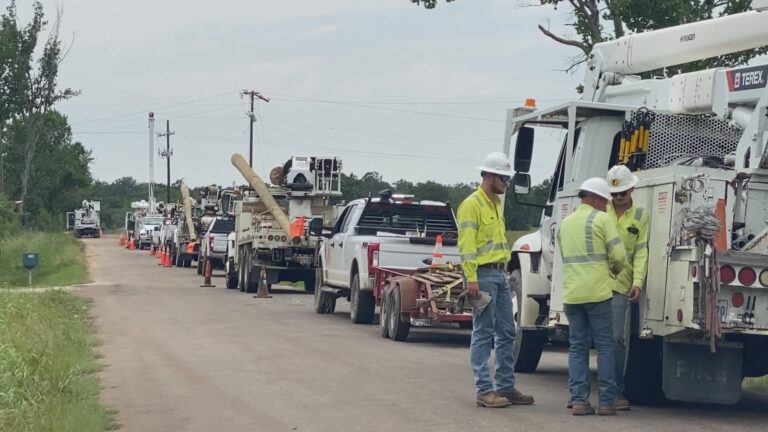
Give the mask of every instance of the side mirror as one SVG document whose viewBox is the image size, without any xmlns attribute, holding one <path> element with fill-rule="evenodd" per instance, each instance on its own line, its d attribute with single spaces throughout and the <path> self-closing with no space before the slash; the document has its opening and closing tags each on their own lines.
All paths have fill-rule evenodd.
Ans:
<svg viewBox="0 0 768 432">
<path fill-rule="evenodd" d="M 527 173 L 530 171 L 534 140 L 534 129 L 530 127 L 521 127 L 517 133 L 516 145 L 514 155 L 514 172 Z"/>
<path fill-rule="evenodd" d="M 531 179 L 530 174 L 517 172 L 514 176 L 513 179 L 514 193 L 517 195 L 526 195 L 530 193 L 531 183 Z"/>
<path fill-rule="evenodd" d="M 321 237 L 323 234 L 323 218 L 313 218 L 309 224 L 309 232 L 311 236 Z"/>
</svg>

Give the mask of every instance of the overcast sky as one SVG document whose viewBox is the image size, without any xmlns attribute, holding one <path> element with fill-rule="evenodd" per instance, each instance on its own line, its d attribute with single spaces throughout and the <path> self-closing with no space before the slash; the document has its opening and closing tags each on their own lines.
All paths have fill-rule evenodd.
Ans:
<svg viewBox="0 0 768 432">
<path fill-rule="evenodd" d="M 520 0 L 462 0 L 428 11 L 405 0 L 143 0 L 123 1 L 91 0 L 42 1 L 50 18 L 58 5 L 64 7 L 62 39 L 73 45 L 60 70 L 59 85 L 80 90 L 83 94 L 57 107 L 69 117 L 75 138 L 94 152 L 93 172 L 97 179 L 109 181 L 128 175 L 145 182 L 148 177 L 148 112 L 155 112 L 157 132 L 164 131 L 167 119 L 173 132 L 172 181 L 183 177 L 190 185 L 243 183 L 229 161 L 235 151 L 248 155 L 248 101 L 238 94 L 245 89 L 259 91 L 272 101 L 256 103 L 254 167 L 261 176 L 293 155 L 341 156 L 346 173 L 381 172 L 386 180 L 435 181 L 449 183 L 476 181 L 479 175 L 475 169 L 486 153 L 501 149 L 506 108 L 521 105 L 526 97 L 536 98 L 541 108 L 575 98 L 574 87 L 581 81 L 582 72 L 569 76 L 560 71 L 577 52 L 546 39 L 535 27 L 550 22 L 556 31 L 568 31 L 562 24 L 564 12 L 545 7 L 520 8 Z M 533 175 L 537 183 L 551 174 L 557 150 L 553 147 L 536 149 Z M 156 180 L 165 182 L 165 162 L 156 156 Z M 21 19 L 29 19 L 31 0 L 18 1 Z"/>
</svg>

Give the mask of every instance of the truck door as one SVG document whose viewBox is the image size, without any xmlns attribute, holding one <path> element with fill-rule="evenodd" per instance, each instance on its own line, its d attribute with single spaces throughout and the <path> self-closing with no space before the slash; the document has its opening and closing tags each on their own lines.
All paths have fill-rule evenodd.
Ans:
<svg viewBox="0 0 768 432">
<path fill-rule="evenodd" d="M 325 243 L 323 262 L 325 272 L 324 277 L 328 284 L 339 286 L 344 286 L 349 283 L 344 276 L 346 269 L 344 265 L 343 252 L 343 245 L 346 238 L 346 231 L 349 226 L 355 205 L 351 205 L 346 207 L 337 221 L 334 227 L 332 235 Z"/>
<path fill-rule="evenodd" d="M 75 220 L 75 213 L 73 212 L 68 212 L 67 215 L 66 230 L 70 230 L 74 228 Z"/>
</svg>

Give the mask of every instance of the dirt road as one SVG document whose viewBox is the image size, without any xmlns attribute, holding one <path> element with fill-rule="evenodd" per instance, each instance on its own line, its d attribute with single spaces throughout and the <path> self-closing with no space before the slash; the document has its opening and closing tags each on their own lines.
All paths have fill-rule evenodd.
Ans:
<svg viewBox="0 0 768 432">
<path fill-rule="evenodd" d="M 768 420 L 768 396 L 749 394 L 739 406 L 727 407 L 678 404 L 661 408 L 637 407 L 616 417 L 574 418 L 566 408 L 566 353 L 547 351 L 537 374 L 518 374 L 519 388 L 536 396 L 537 405 L 493 410 L 475 408 L 472 375 L 468 363 L 469 332 L 457 330 L 414 330 L 408 344 L 381 339 L 377 326 L 352 325 L 349 320 L 346 301 L 341 301 L 334 316 L 318 316 L 312 310 L 312 296 L 293 291 L 276 292 L 272 299 L 261 299 L 225 288 L 223 278 L 213 278 L 217 288 L 200 288 L 202 280 L 193 269 L 162 268 L 145 252 L 132 252 L 118 247 L 115 237 L 85 241 L 93 282 L 80 291 L 95 301 L 93 310 L 102 345 L 104 402 L 118 411 L 118 420 L 126 432 L 345 431 L 613 431 L 691 431 L 762 430 Z"/>
</svg>

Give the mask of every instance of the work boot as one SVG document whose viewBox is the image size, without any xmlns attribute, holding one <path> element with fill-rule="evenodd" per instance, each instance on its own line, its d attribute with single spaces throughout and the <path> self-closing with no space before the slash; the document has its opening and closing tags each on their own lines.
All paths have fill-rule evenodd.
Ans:
<svg viewBox="0 0 768 432">
<path fill-rule="evenodd" d="M 479 393 L 476 397 L 476 402 L 478 407 L 499 408 L 506 407 L 510 405 L 510 401 L 506 398 L 498 395 L 500 394 L 492 391 L 481 395 Z"/>
<path fill-rule="evenodd" d="M 596 414 L 594 408 L 588 403 L 573 402 L 572 415 L 577 416 L 583 416 Z"/>
<path fill-rule="evenodd" d="M 523 394 L 515 388 L 510 389 L 502 391 L 497 391 L 498 395 L 499 395 L 505 398 L 513 405 L 530 405 L 534 403 L 534 397 L 530 395 L 525 395 Z"/>
<path fill-rule="evenodd" d="M 597 410 L 597 414 L 601 416 L 612 416 L 617 414 L 617 409 L 615 405 L 616 404 L 608 405 L 603 405 L 601 404 Z"/>
<path fill-rule="evenodd" d="M 572 409 L 574 405 L 574 404 L 573 400 L 569 399 L 566 405 L 567 410 L 568 409 Z"/>
<path fill-rule="evenodd" d="M 626 411 L 631 409 L 630 402 L 622 395 L 620 395 L 616 397 L 615 402 L 615 406 L 616 410 L 622 411 Z"/>
</svg>

